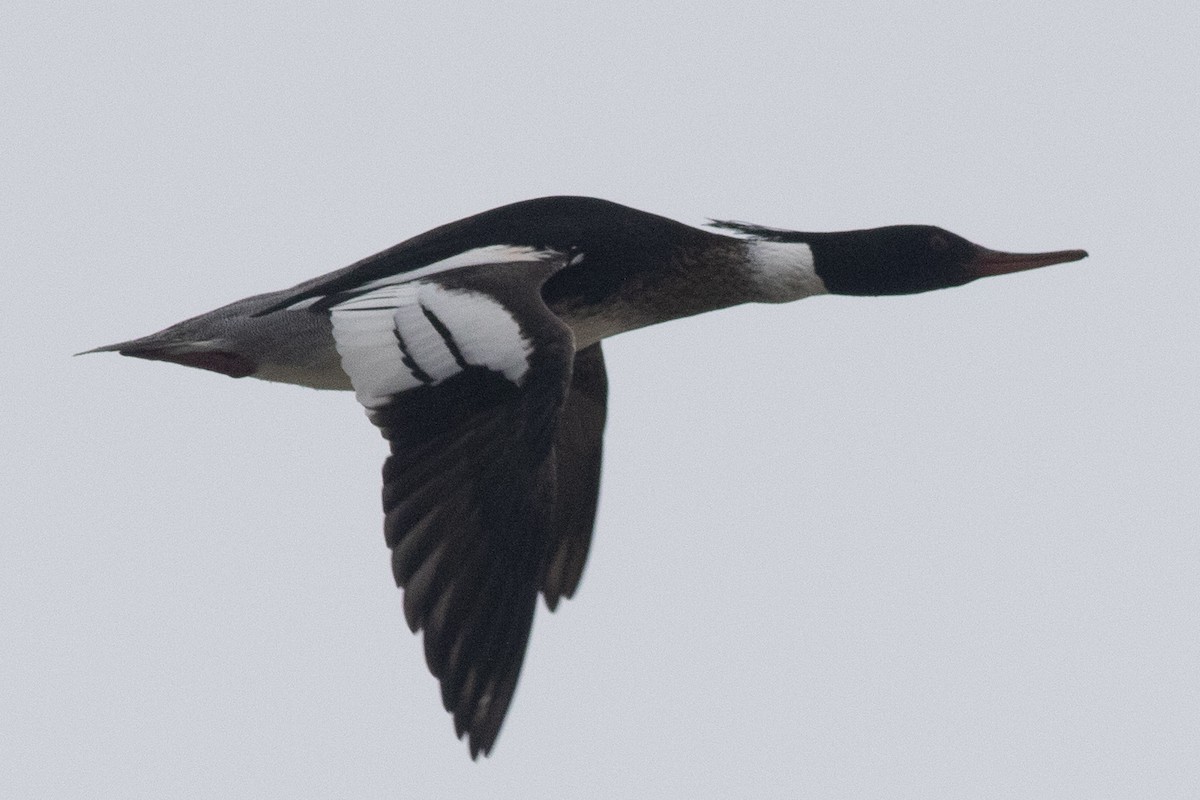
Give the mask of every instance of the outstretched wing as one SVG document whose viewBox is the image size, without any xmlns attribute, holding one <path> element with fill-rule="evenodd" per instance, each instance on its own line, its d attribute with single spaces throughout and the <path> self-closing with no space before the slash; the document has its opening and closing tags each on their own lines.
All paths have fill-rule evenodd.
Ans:
<svg viewBox="0 0 1200 800">
<path fill-rule="evenodd" d="M 383 468 L 385 528 L 396 580 L 403 589 L 405 618 L 414 632 L 423 629 L 427 665 L 441 683 L 444 706 L 453 714 L 457 735 L 467 734 L 472 757 L 491 750 L 514 692 L 532 623 L 537 592 L 550 575 L 558 575 L 555 592 L 570 594 L 587 544 L 570 546 L 563 568 L 549 566 L 562 549 L 553 532 L 556 488 L 555 437 L 571 378 L 574 350 L 570 329 L 544 305 L 540 291 L 545 279 L 566 264 L 566 257 L 548 253 L 537 259 L 460 267 L 397 283 L 369 286 L 326 299 L 342 364 L 369 416 L 390 442 L 391 454 Z"/>
<path fill-rule="evenodd" d="M 574 596 L 585 564 L 592 535 L 597 506 L 602 457 L 603 432 L 606 420 L 607 390 L 606 372 L 600 343 L 596 343 L 576 353 L 569 392 L 561 413 L 554 444 L 557 478 L 551 525 L 552 548 L 540 586 L 547 605 L 553 611 L 561 598 Z"/>
</svg>

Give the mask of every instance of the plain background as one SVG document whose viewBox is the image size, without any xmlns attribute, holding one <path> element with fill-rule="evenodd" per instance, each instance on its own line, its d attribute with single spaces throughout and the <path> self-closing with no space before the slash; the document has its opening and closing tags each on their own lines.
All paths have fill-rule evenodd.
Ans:
<svg viewBox="0 0 1200 800">
<path fill-rule="evenodd" d="M 490 797 L 1179 798 L 1200 796 L 1200 447 L 1197 302 L 1200 11 L 1190 3 L 640 3 L 6 4 L 0 25 L 0 259 L 4 265 L 0 578 L 0 795 L 7 797 Z M 1090 249 L 1087 261 L 902 299 L 816 298 L 783 307 L 744 307 L 627 335 L 606 344 L 612 389 L 603 495 L 594 549 L 579 595 L 553 615 L 540 610 L 520 687 L 493 758 L 472 765 L 405 626 L 382 539 L 378 473 L 386 446 L 350 395 L 244 381 L 167 365 L 73 352 L 151 332 L 190 315 L 327 272 L 432 226 L 506 202 L 549 193 L 593 194 L 698 224 L 714 216 L 820 231 L 909 222 L 936 223 L 985 245 L 1008 250 Z"/>
</svg>

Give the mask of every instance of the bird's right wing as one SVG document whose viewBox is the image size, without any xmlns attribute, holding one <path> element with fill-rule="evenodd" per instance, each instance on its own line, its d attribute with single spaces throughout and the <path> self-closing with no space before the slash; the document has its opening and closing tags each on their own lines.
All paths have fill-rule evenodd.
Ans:
<svg viewBox="0 0 1200 800">
<path fill-rule="evenodd" d="M 557 480 L 551 527 L 552 547 L 541 582 L 541 587 L 547 606 L 553 611 L 562 597 L 573 597 L 585 565 L 593 531 L 598 499 L 607 399 L 607 378 L 601 346 L 598 342 L 576 353 L 570 388 L 561 413 L 554 444 L 557 469 Z"/>
</svg>

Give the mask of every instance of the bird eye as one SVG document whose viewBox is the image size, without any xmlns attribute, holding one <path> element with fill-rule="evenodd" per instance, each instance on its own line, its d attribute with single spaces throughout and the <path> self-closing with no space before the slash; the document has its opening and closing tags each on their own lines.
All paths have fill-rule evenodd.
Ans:
<svg viewBox="0 0 1200 800">
<path fill-rule="evenodd" d="M 934 233 L 929 240 L 929 247 L 935 251 L 946 251 L 950 245 L 948 240 L 942 233 Z"/>
</svg>

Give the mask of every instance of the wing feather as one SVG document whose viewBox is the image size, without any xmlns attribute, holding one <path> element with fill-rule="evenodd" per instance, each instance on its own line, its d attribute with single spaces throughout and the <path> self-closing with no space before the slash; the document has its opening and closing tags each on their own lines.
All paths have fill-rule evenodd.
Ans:
<svg viewBox="0 0 1200 800">
<path fill-rule="evenodd" d="M 550 527 L 553 537 L 553 546 L 540 582 L 547 606 L 553 611 L 562 597 L 571 598 L 578 586 L 590 547 L 598 500 L 607 399 L 607 378 L 600 342 L 576 353 L 570 390 L 564 405 L 555 437 L 556 490 Z"/>
<path fill-rule="evenodd" d="M 427 667 L 441 682 L 443 704 L 452 713 L 457 734 L 467 736 L 472 757 L 491 750 L 515 691 L 533 619 L 537 594 L 545 583 L 551 553 L 563 547 L 552 525 L 560 499 L 556 492 L 556 433 L 571 382 L 574 353 L 571 331 L 543 304 L 540 285 L 566 260 L 543 258 L 503 265 L 503 282 L 497 279 L 496 265 L 473 265 L 422 277 L 401 287 L 384 285 L 327 302 L 343 365 L 369 415 L 389 441 L 391 454 L 383 466 L 384 529 L 396 581 L 404 589 L 403 610 L 410 629 L 423 631 Z M 573 590 L 580 563 L 577 543 L 555 574 L 559 585 Z"/>
</svg>

